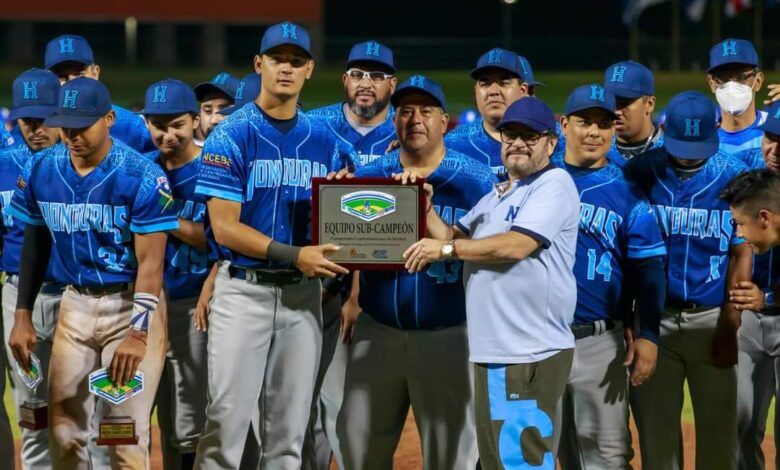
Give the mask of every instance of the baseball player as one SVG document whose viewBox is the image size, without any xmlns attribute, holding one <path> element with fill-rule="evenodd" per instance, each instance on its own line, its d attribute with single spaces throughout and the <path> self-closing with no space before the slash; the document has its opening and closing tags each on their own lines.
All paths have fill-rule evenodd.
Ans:
<svg viewBox="0 0 780 470">
<path fill-rule="evenodd" d="M 715 106 L 707 96 L 693 91 L 676 95 L 667 106 L 664 147 L 628 161 L 625 168 L 627 177 L 638 184 L 653 206 L 667 249 L 667 297 L 660 330 L 659 355 L 656 373 L 649 382 L 632 390 L 632 405 L 639 432 L 643 469 L 683 468 L 680 419 L 683 402 L 683 387 L 687 381 L 696 415 L 696 467 L 711 469 L 732 469 L 736 464 L 736 381 L 738 310 L 724 298 L 726 289 L 750 278 L 752 256 L 749 248 L 733 230 L 731 210 L 718 196 L 729 180 L 746 169 L 740 161 L 719 150 Z"/>
<path fill-rule="evenodd" d="M 737 39 L 725 39 L 711 48 L 707 73 L 707 79 L 710 89 L 714 93 L 720 108 L 721 123 L 719 129 L 720 149 L 726 153 L 744 160 L 746 151 L 761 148 L 762 133 L 759 127 L 767 117 L 767 113 L 756 109 L 756 96 L 764 81 L 764 75 L 760 68 L 759 55 L 750 41 Z"/>
<path fill-rule="evenodd" d="M 194 87 L 195 96 L 200 103 L 199 120 L 199 125 L 196 131 L 196 137 L 195 144 L 202 147 L 205 140 L 216 125 L 224 119 L 225 115 L 219 112 L 224 109 L 233 105 L 240 82 L 237 78 L 226 72 L 221 72 L 209 81 L 200 83 Z"/>
<path fill-rule="evenodd" d="M 88 393 L 88 374 L 101 367 L 108 367 L 113 382 L 124 385 L 138 369 L 144 373 L 144 392 L 114 407 L 103 401 L 104 415 L 127 416 L 134 418 L 138 445 L 112 446 L 109 451 L 113 468 L 149 468 L 149 418 L 164 358 L 165 338 L 165 305 L 160 303 L 166 231 L 178 229 L 174 205 L 163 170 L 118 140 L 108 137 L 114 116 L 108 91 L 101 82 L 83 76 L 61 86 L 56 112 L 43 122 L 48 127 L 59 127 L 64 146 L 57 146 L 26 163 L 8 212 L 27 224 L 21 255 L 17 308 L 9 342 L 15 359 L 29 369 L 29 355 L 36 342 L 36 331 L 31 317 L 34 300 L 44 278 L 51 250 L 56 250 L 63 271 L 54 275 L 69 284 L 62 297 L 49 370 L 49 430 L 53 469 L 87 468 L 90 464 L 86 446 L 95 405 L 94 397 Z"/>
<path fill-rule="evenodd" d="M 260 91 L 261 76 L 257 73 L 253 71 L 243 77 L 240 81 L 236 89 L 234 105 L 220 109 L 219 113 L 225 116 L 228 116 L 248 103 L 254 103 Z"/>
<path fill-rule="evenodd" d="M 389 469 L 410 407 L 414 410 L 422 445 L 425 469 L 472 469 L 476 462 L 476 441 L 471 391 L 473 376 L 468 361 L 465 302 L 462 284 L 462 262 L 455 260 L 443 260 L 418 273 L 371 271 L 360 273 L 359 304 L 364 312 L 358 319 L 353 342 L 349 350 L 343 403 L 337 426 L 346 469 Z M 448 119 L 444 94 L 439 84 L 422 75 L 414 75 L 400 84 L 390 99 L 396 110 L 394 122 L 401 148 L 356 171 L 356 176 L 390 177 L 413 171 L 426 178 L 435 191 L 432 201 L 433 208 L 448 224 L 462 216 L 498 181 L 487 166 L 446 148 L 443 139 Z"/>
<path fill-rule="evenodd" d="M 154 83 L 146 90 L 144 112 L 148 129 L 153 141 L 159 150 L 147 156 L 161 165 L 167 176 L 178 215 L 180 228 L 170 232 L 165 251 L 164 285 L 166 290 L 168 321 L 168 349 L 157 395 L 158 419 L 160 425 L 165 470 L 192 469 L 198 439 L 205 422 L 205 410 L 207 402 L 207 334 L 196 328 L 193 316 L 202 285 L 210 270 L 206 251 L 207 245 L 203 224 L 206 210 L 205 198 L 193 194 L 201 162 L 201 148 L 193 143 L 193 134 L 198 125 L 198 104 L 193 90 L 180 80 L 168 79 Z"/>
<path fill-rule="evenodd" d="M 533 87 L 543 85 L 534 80 L 532 70 L 527 60 L 510 51 L 496 47 L 481 56 L 470 74 L 475 81 L 474 90 L 480 117 L 467 125 L 456 127 L 444 137 L 448 148 L 467 155 L 491 167 L 497 175 L 505 171 L 501 156 L 501 142 L 497 128 L 508 106 L 518 99 L 532 94 Z"/>
<path fill-rule="evenodd" d="M 255 58 L 255 70 L 263 76 L 256 106 L 245 105 L 213 130 L 206 143 L 195 193 L 206 197 L 210 223 L 217 243 L 222 246 L 219 272 L 216 278 L 208 323 L 209 400 L 206 425 L 199 442 L 195 467 L 201 469 L 238 468 L 250 423 L 260 449 L 260 468 L 300 468 L 301 449 L 311 406 L 322 341 L 321 284 L 317 277 L 347 274 L 347 270 L 327 260 L 324 255 L 338 249 L 335 245 L 310 246 L 310 213 L 311 177 L 359 164 L 356 154 L 339 141 L 323 123 L 297 111 L 297 99 L 306 80 L 310 78 L 314 67 L 308 32 L 300 26 L 286 21 L 269 27 L 262 38 L 259 54 Z"/>
<path fill-rule="evenodd" d="M 761 162 L 766 169 L 743 174 L 733 180 L 723 192 L 722 197 L 729 204 L 738 233 L 746 239 L 755 252 L 752 282 L 745 282 L 730 291 L 730 300 L 743 309 L 741 326 L 739 332 L 738 393 L 737 413 L 739 440 L 739 469 L 764 469 L 764 455 L 760 445 L 764 438 L 767 414 L 772 397 L 777 395 L 779 378 L 776 369 L 778 362 L 778 338 L 775 332 L 779 327 L 780 312 L 776 301 L 780 284 L 780 248 L 776 247 L 780 241 L 780 207 L 775 207 L 780 199 L 780 167 L 778 160 L 780 153 L 780 101 L 770 106 L 767 119 L 760 127 L 764 133 L 761 150 L 763 158 Z M 775 425 L 775 447 L 780 449 L 780 422 Z M 780 462 L 776 456 L 775 466 Z"/>
<path fill-rule="evenodd" d="M 396 71 L 392 50 L 383 44 L 372 40 L 355 44 L 351 49 L 342 79 L 346 101 L 308 111 L 309 116 L 322 119 L 337 137 L 353 146 L 361 160 L 361 164 L 367 164 L 382 156 L 388 146 L 396 137 L 394 122 L 394 109 L 390 103 L 390 98 L 397 85 Z M 314 430 L 307 433 L 307 453 L 316 453 L 317 464 L 311 468 L 329 468 L 331 449 L 340 468 L 344 467 L 339 447 L 336 429 L 336 421 L 343 398 L 345 373 L 347 361 L 346 344 L 349 340 L 342 317 L 342 293 L 346 297 L 349 293 L 346 287 L 342 290 L 340 284 L 326 280 L 322 286 L 329 291 L 326 295 L 329 299 L 323 306 L 323 349 L 317 383 L 319 392 L 312 415 Z M 355 292 L 352 301 L 343 308 L 348 310 L 357 304 L 357 292 Z M 321 431 L 325 434 L 330 445 L 328 450 L 322 439 Z M 339 342 L 339 333 L 344 328 L 343 342 Z M 352 279 L 348 277 L 343 280 L 348 285 Z"/>
<path fill-rule="evenodd" d="M 625 366 L 633 364 L 632 383 L 639 386 L 652 376 L 656 363 L 659 326 L 666 288 L 664 265 L 666 250 L 652 209 L 639 190 L 626 183 L 621 168 L 606 159 L 620 118 L 616 108 L 616 98 L 600 84 L 578 86 L 567 100 L 565 117 L 561 119 L 562 132 L 566 135 L 566 150 L 553 156 L 553 163 L 569 172 L 578 188 L 581 204 L 579 230 L 574 271 L 577 282 L 577 303 L 571 328 L 576 341 L 572 368 L 563 398 L 561 442 L 558 455 L 563 469 L 587 468 L 629 469 L 633 454 L 628 423 L 628 377 Z M 625 312 L 620 310 L 623 278 L 626 271 L 636 272 L 636 303 L 640 319 L 639 336 L 626 350 L 622 325 Z"/>
<path fill-rule="evenodd" d="M 59 142 L 59 129 L 46 127 L 43 120 L 56 111 L 60 83 L 56 76 L 46 70 L 32 69 L 21 74 L 14 80 L 11 118 L 17 121 L 22 134 L 22 141 L 0 151 L 0 189 L 2 212 L 2 254 L 0 264 L 4 280 L 2 298 L 4 333 L 3 342 L 7 345 L 14 323 L 14 315 L 16 308 L 22 243 L 24 238 L 25 226 L 21 220 L 15 218 L 7 211 L 19 178 L 25 165 L 36 156 Z M 37 398 L 46 400 L 47 394 L 47 376 L 59 306 L 64 285 L 51 280 L 52 273 L 61 272 L 58 259 L 54 256 L 47 277 L 35 302 L 32 319 L 37 335 L 34 352 L 40 360 L 43 380 L 37 391 Z M 22 464 L 25 469 L 50 469 L 51 463 L 47 430 L 22 429 Z M 30 391 L 13 371 L 10 375 L 14 388 L 14 397 L 17 407 L 32 397 Z M 9 346 L 7 355 L 15 372 L 15 362 L 10 360 L 13 356 Z"/>
<path fill-rule="evenodd" d="M 101 67 L 95 63 L 93 52 L 89 43 L 84 37 L 73 35 L 64 35 L 51 40 L 47 45 L 45 51 L 45 67 L 60 78 L 61 83 L 83 76 L 98 80 L 101 72 Z M 139 116 L 124 108 L 114 104 L 112 108 L 116 117 L 115 122 L 110 131 L 111 137 L 118 139 L 135 150 L 141 153 L 153 151 L 154 147 L 143 121 Z"/>
<path fill-rule="evenodd" d="M 549 159 L 556 145 L 555 118 L 548 106 L 536 98 L 529 97 L 517 101 L 508 107 L 501 123 L 502 154 L 510 180 L 498 185 L 451 227 L 430 210 L 427 217 L 428 237 L 414 244 L 404 254 L 409 272 L 418 272 L 432 262 L 446 260 L 463 260 L 470 361 L 475 363 L 475 409 L 480 463 L 484 469 L 522 468 L 554 469 L 560 425 L 558 406 L 572 363 L 574 340 L 570 326 L 576 302 L 576 285 L 573 272 L 579 212 L 579 198 L 573 180 L 564 170 L 552 167 Z"/>
</svg>

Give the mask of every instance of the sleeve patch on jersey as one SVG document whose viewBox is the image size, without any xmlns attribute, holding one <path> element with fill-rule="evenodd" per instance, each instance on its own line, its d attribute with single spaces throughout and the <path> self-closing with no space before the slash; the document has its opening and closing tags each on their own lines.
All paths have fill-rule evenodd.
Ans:
<svg viewBox="0 0 780 470">
<path fill-rule="evenodd" d="M 232 167 L 232 159 L 226 156 L 221 155 L 212 153 L 205 153 L 202 158 L 204 164 L 206 164 L 217 167 L 229 169 Z"/>
<path fill-rule="evenodd" d="M 26 189 L 27 185 L 22 175 L 19 175 L 16 182 L 16 186 L 20 189 L 22 190 Z"/>
<path fill-rule="evenodd" d="M 156 189 L 159 196 L 157 202 L 161 209 L 161 213 L 164 213 L 170 207 L 174 204 L 174 200 L 171 194 L 170 186 L 169 186 L 167 178 L 163 176 L 157 178 L 157 185 Z"/>
</svg>

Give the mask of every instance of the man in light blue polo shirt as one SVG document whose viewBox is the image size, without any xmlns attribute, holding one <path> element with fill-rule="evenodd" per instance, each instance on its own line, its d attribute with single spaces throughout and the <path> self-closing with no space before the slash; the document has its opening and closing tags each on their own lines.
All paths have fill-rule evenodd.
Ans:
<svg viewBox="0 0 780 470">
<path fill-rule="evenodd" d="M 556 410 L 571 368 L 575 340 L 570 328 L 576 304 L 576 281 L 573 273 L 580 206 L 576 185 L 566 171 L 552 166 L 549 161 L 557 142 L 555 117 L 549 107 L 537 98 L 526 97 L 511 104 L 498 128 L 502 142 L 502 159 L 510 180 L 498 185 L 453 226 L 447 225 L 432 211 L 428 211 L 427 222 L 428 237 L 410 246 L 405 255 L 409 272 L 418 272 L 434 261 L 456 259 L 463 260 L 470 359 L 475 365 L 475 399 L 478 445 L 482 469 L 520 468 L 529 465 L 535 468 L 554 469 L 559 427 Z M 530 428 L 536 428 L 536 432 L 522 433 Z M 428 185 L 426 191 L 431 195 L 433 191 Z"/>
</svg>

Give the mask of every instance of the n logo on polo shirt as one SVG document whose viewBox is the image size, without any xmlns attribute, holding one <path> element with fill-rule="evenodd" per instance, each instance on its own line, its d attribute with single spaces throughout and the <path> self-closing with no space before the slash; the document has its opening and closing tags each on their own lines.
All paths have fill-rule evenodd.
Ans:
<svg viewBox="0 0 780 470">
<path fill-rule="evenodd" d="M 38 81 L 24 81 L 23 84 L 23 99 L 38 99 L 38 91 L 37 93 L 38 85 Z"/>
<path fill-rule="evenodd" d="M 296 31 L 297 26 L 290 23 L 282 23 L 281 28 L 282 26 L 282 38 L 287 39 L 298 39 Z"/>
<path fill-rule="evenodd" d="M 593 100 L 597 100 L 601 102 L 605 102 L 605 90 L 603 87 L 596 85 L 591 85 L 591 92 L 590 99 Z"/>
<path fill-rule="evenodd" d="M 685 118 L 685 131 L 684 136 L 689 137 L 700 137 L 700 123 L 701 119 L 697 118 L 695 119 Z"/>
<path fill-rule="evenodd" d="M 63 38 L 59 40 L 60 54 L 69 54 L 74 53 L 73 42 L 73 38 Z"/>
<path fill-rule="evenodd" d="M 501 50 L 496 48 L 497 49 L 493 49 L 488 52 L 488 63 L 490 64 L 494 64 L 501 63 L 502 59 L 503 53 Z"/>
<path fill-rule="evenodd" d="M 167 103 L 167 91 L 168 85 L 160 85 L 154 87 L 153 94 L 153 103 Z"/>
<path fill-rule="evenodd" d="M 62 104 L 62 108 L 77 109 L 77 102 L 79 91 L 77 90 L 64 90 L 63 100 Z"/>
<path fill-rule="evenodd" d="M 730 41 L 724 41 L 722 44 L 723 53 L 721 54 L 725 57 L 731 55 L 737 55 L 737 45 L 736 41 L 732 40 L 728 40 Z"/>
<path fill-rule="evenodd" d="M 381 56 L 380 55 L 380 44 L 374 41 L 369 41 L 366 45 L 366 47 L 365 54 L 377 57 Z"/>
<path fill-rule="evenodd" d="M 612 74 L 610 80 L 612 82 L 616 82 L 623 83 L 624 81 L 624 75 L 627 68 L 626 66 L 615 66 L 612 71 Z"/>
</svg>

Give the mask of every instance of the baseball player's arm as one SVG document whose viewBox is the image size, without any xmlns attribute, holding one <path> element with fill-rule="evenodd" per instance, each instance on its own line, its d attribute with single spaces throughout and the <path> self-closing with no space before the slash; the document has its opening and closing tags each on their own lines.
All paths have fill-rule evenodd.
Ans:
<svg viewBox="0 0 780 470">
<path fill-rule="evenodd" d="M 350 343 L 354 335 L 354 331 L 358 316 L 363 311 L 358 302 L 360 287 L 360 271 L 354 271 L 352 277 L 352 281 L 350 294 L 342 306 L 341 315 L 340 332 L 340 336 L 343 343 Z"/>
<path fill-rule="evenodd" d="M 663 256 L 654 256 L 649 258 L 629 259 L 628 268 L 634 275 L 635 297 L 636 312 L 639 318 L 639 337 L 629 344 L 623 366 L 631 367 L 630 381 L 632 385 L 637 386 L 647 382 L 653 375 L 656 370 L 658 350 L 657 344 L 660 333 L 660 321 L 666 296 L 666 280 Z"/>
<path fill-rule="evenodd" d="M 14 324 L 9 339 L 9 345 L 16 361 L 20 363 L 25 370 L 29 370 L 29 355 L 36 341 L 36 334 L 31 317 L 36 298 L 44 280 L 50 257 L 52 242 L 51 234 L 46 226 L 28 224 L 25 228 L 25 235 L 21 255 L 17 303 L 14 319 Z"/>
<path fill-rule="evenodd" d="M 171 231 L 170 234 L 175 237 L 191 246 L 192 246 L 202 251 L 207 251 L 207 243 L 203 223 L 195 222 L 185 219 L 179 218 L 179 229 Z"/>
<path fill-rule="evenodd" d="M 205 280 L 197 303 L 193 320 L 198 331 L 207 331 L 208 327 L 208 318 L 210 311 L 210 303 L 213 293 L 216 276 L 219 268 L 218 263 L 214 263 L 209 274 Z"/>
<path fill-rule="evenodd" d="M 454 226 L 453 230 L 454 240 L 454 253 L 453 258 L 461 260 L 495 264 L 514 263 L 521 261 L 529 256 L 541 247 L 542 243 L 531 236 L 514 231 L 475 240 L 463 238 L 462 232 Z M 426 265 L 443 259 L 441 252 L 445 241 L 426 238 L 414 244 L 404 253 L 404 257 L 407 261 L 405 267 L 411 273 L 422 271 Z M 457 236 L 459 232 L 461 236 Z"/>
<path fill-rule="evenodd" d="M 722 307 L 712 348 L 711 357 L 715 366 L 724 368 L 731 367 L 737 363 L 737 333 L 741 320 L 741 312 L 733 302 L 727 301 Z M 726 283 L 726 298 L 729 299 L 728 291 L 738 286 L 740 282 L 750 282 L 752 274 L 752 265 L 753 253 L 749 246 L 745 243 L 734 245 L 730 246 Z"/>
</svg>

